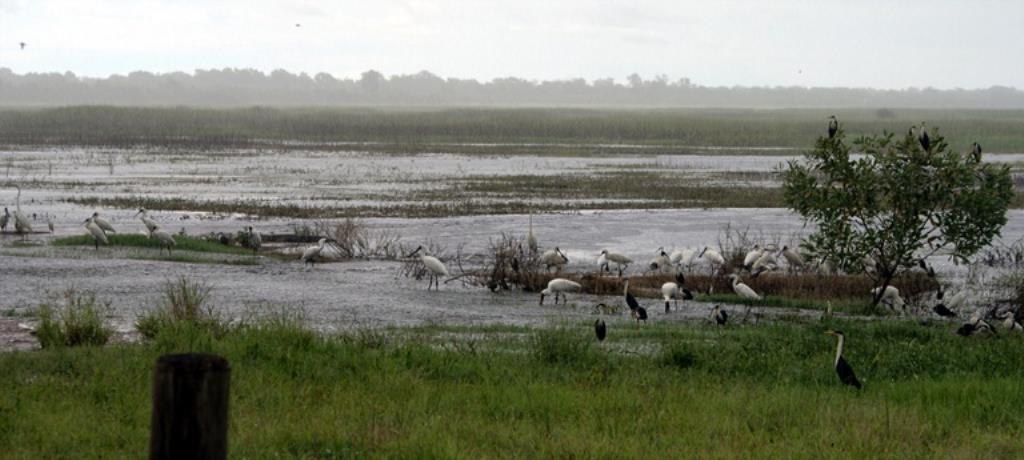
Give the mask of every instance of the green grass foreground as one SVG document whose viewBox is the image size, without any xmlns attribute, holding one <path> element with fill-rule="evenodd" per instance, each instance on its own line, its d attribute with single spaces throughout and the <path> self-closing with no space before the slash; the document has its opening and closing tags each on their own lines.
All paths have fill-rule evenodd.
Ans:
<svg viewBox="0 0 1024 460">
<path fill-rule="evenodd" d="M 714 328 L 709 325 L 651 324 L 648 328 L 611 321 L 608 342 L 595 342 L 589 323 L 534 330 L 514 327 L 428 327 L 325 337 L 288 325 L 245 327 L 218 338 L 190 327 L 168 329 L 146 344 L 0 354 L 0 445 L 8 458 L 139 458 L 147 451 L 152 366 L 159 354 L 203 350 L 225 356 L 231 364 L 230 451 L 234 458 L 337 458 L 360 457 L 417 458 L 752 458 L 1007 458 L 1020 456 L 1024 428 L 1024 340 L 1020 337 L 962 338 L 953 334 L 951 324 L 925 325 L 907 321 L 861 322 L 835 320 L 830 324 L 811 321 Z M 835 340 L 821 333 L 828 327 L 840 327 L 848 336 L 847 357 L 866 386 L 861 392 L 840 385 L 832 369 Z"/>
<path fill-rule="evenodd" d="M 252 254 L 251 250 L 235 246 L 227 246 L 219 243 L 186 236 L 174 235 L 176 245 L 172 251 L 187 251 L 244 255 Z M 159 250 L 161 246 L 158 240 L 139 234 L 108 234 L 109 246 L 119 246 L 149 248 Z M 51 243 L 55 246 L 94 246 L 94 238 L 90 235 L 77 235 L 73 236 L 55 238 Z M 102 249 L 107 245 L 101 245 Z"/>
</svg>

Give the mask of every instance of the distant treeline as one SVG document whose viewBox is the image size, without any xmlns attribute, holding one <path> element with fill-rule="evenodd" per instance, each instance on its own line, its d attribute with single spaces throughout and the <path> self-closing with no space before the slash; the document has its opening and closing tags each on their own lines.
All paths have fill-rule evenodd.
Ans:
<svg viewBox="0 0 1024 460">
<path fill-rule="evenodd" d="M 275 145 L 337 149 L 359 149 L 408 153 L 445 151 L 456 153 L 495 152 L 487 143 L 500 143 L 504 153 L 586 153 L 636 150 L 630 145 L 644 145 L 647 152 L 684 153 L 692 147 L 717 146 L 746 148 L 771 147 L 811 148 L 816 138 L 826 133 L 826 116 L 836 113 L 849 137 L 887 132 L 905 133 L 910 126 L 924 121 L 947 137 L 954 148 L 967 149 L 974 140 L 981 143 L 987 152 L 1024 152 L 1024 110 L 845 109 L 797 109 L 775 110 L 751 109 L 642 109 L 538 108 L 288 108 L 259 107 L 237 108 L 75 106 L 71 107 L 0 109 L 0 145 L 102 145 L 113 146 L 158 145 L 195 147 Z M 356 147 L 344 143 L 366 143 Z"/>
<path fill-rule="evenodd" d="M 924 89 L 884 90 L 864 88 L 744 87 L 713 87 L 696 85 L 686 78 L 673 81 L 664 76 L 647 79 L 635 74 L 628 76 L 624 84 L 611 79 L 534 81 L 511 77 L 482 82 L 472 79 L 443 78 L 426 71 L 410 75 L 387 76 L 372 70 L 363 73 L 359 79 L 339 79 L 325 73 L 313 75 L 276 70 L 268 74 L 251 69 L 196 70 L 194 74 L 179 72 L 156 74 L 142 71 L 102 78 L 79 77 L 71 73 L 32 73 L 21 75 L 0 67 L 0 106 L 118 105 L 149 106 L 183 105 L 213 107 L 234 107 L 258 105 L 291 106 L 525 106 L 791 108 L 882 108 L 970 108 L 1001 109 L 1024 108 L 1024 92 L 1008 87 L 969 90 L 959 89 L 948 90 Z"/>
</svg>

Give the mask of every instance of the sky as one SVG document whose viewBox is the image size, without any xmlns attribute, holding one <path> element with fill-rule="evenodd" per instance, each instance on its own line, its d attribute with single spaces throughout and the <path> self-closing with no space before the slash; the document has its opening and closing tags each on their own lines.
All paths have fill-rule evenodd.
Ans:
<svg viewBox="0 0 1024 460">
<path fill-rule="evenodd" d="M 370 68 L 387 75 L 410 74 L 426 70 L 443 77 L 487 79 L 512 76 L 534 80 L 613 78 L 622 83 L 632 72 L 648 78 L 665 74 L 671 81 L 685 77 L 697 84 L 711 86 L 794 86 L 904 88 L 985 88 L 996 85 L 1024 88 L 1024 1 L 823 0 L 719 1 L 675 0 L 593 1 L 577 0 L 320 0 L 0 0 L 0 65 L 18 73 L 70 71 L 82 76 L 103 77 L 140 70 L 166 72 L 229 67 L 316 73 L 355 78 Z"/>
</svg>

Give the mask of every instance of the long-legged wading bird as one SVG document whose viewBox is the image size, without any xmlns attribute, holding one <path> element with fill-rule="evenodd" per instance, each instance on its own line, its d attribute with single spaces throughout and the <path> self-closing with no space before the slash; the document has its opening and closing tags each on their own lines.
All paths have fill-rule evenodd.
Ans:
<svg viewBox="0 0 1024 460">
<path fill-rule="evenodd" d="M 557 247 L 553 249 L 546 251 L 541 255 L 540 260 L 545 266 L 546 270 L 550 270 L 554 266 L 556 273 L 562 269 L 568 263 L 568 259 L 560 249 Z"/>
<path fill-rule="evenodd" d="M 670 261 L 672 264 L 684 269 L 689 269 L 696 255 L 696 251 L 691 248 L 681 248 L 673 251 L 670 255 Z"/>
<path fill-rule="evenodd" d="M 435 285 L 435 290 L 439 290 L 439 278 L 442 276 L 449 276 L 449 272 L 444 264 L 441 260 L 426 253 L 426 251 L 422 246 L 420 246 L 406 257 L 412 257 L 418 253 L 421 261 L 429 272 L 430 277 L 428 281 L 428 291 L 432 283 Z"/>
<path fill-rule="evenodd" d="M 755 244 L 753 248 L 745 255 L 743 263 L 744 268 L 751 270 L 753 263 L 759 259 L 763 255 L 765 251 L 761 248 L 759 244 Z"/>
<path fill-rule="evenodd" d="M 647 312 L 645 308 L 639 305 L 639 304 L 635 298 L 629 291 L 629 279 L 626 279 L 624 285 L 624 295 L 625 301 L 630 310 L 631 317 L 638 322 L 643 321 L 646 323 L 647 317 Z"/>
<path fill-rule="evenodd" d="M 606 338 L 607 332 L 607 328 L 605 322 L 600 319 L 596 319 L 594 326 L 595 330 L 595 334 L 598 340 L 602 341 Z"/>
<path fill-rule="evenodd" d="M 842 383 L 860 389 L 862 385 L 856 377 L 852 368 L 847 362 L 842 355 L 844 346 L 845 337 L 843 333 L 839 331 L 827 330 L 825 334 L 836 336 L 838 339 L 836 355 L 834 367 L 839 378 Z"/>
<path fill-rule="evenodd" d="M 109 244 L 108 238 L 101 228 L 95 222 L 94 216 L 84 220 L 86 229 L 94 239 L 95 248 L 98 250 L 100 244 L 106 245 Z"/>
<path fill-rule="evenodd" d="M 901 309 L 905 307 L 905 302 L 900 295 L 899 289 L 894 286 L 888 285 L 884 290 L 879 300 L 880 302 L 885 303 L 892 309 L 900 308 Z M 872 295 L 878 295 L 880 287 L 875 287 L 870 291 Z"/>
<path fill-rule="evenodd" d="M 555 303 L 557 306 L 559 297 L 563 299 L 563 304 L 567 302 L 567 298 L 566 293 L 571 292 L 579 292 L 581 289 L 581 285 L 573 281 L 562 278 L 556 278 L 549 281 L 546 288 L 542 291 L 540 296 L 539 305 L 543 305 L 545 297 L 553 294 L 555 298 Z"/>
<path fill-rule="evenodd" d="M 160 244 L 160 250 L 166 249 L 169 255 L 171 254 L 172 248 L 176 246 L 176 242 L 172 234 L 158 227 L 151 232 L 151 237 L 156 239 Z"/>
<path fill-rule="evenodd" d="M 685 288 L 685 276 L 681 273 L 676 273 L 675 282 L 667 282 L 662 285 L 661 290 L 663 298 L 665 301 L 665 311 L 666 313 L 670 312 L 670 301 L 675 301 L 678 310 L 678 299 L 689 300 L 693 299 L 692 292 Z"/>
<path fill-rule="evenodd" d="M 148 213 L 145 208 L 140 208 L 136 215 L 138 216 L 141 215 L 140 219 L 146 228 L 147 234 L 151 235 L 160 227 L 154 220 L 149 217 Z"/>
<path fill-rule="evenodd" d="M 725 260 L 717 250 L 711 249 L 707 246 L 705 246 L 698 257 L 708 261 L 711 266 L 713 271 L 715 267 L 723 265 L 725 262 Z"/>
<path fill-rule="evenodd" d="M 736 294 L 743 298 L 753 300 L 760 300 L 763 298 L 747 285 L 741 282 L 738 274 L 731 274 L 728 276 L 731 280 L 731 284 L 732 288 Z"/>
<path fill-rule="evenodd" d="M 14 186 L 17 188 L 16 207 L 14 215 L 14 224 L 15 232 L 23 237 L 24 240 L 26 234 L 33 232 L 33 230 L 30 222 L 26 215 L 22 211 L 20 205 L 20 199 L 21 191 L 20 186 Z"/>
<path fill-rule="evenodd" d="M 791 249 L 787 246 L 783 246 L 781 253 L 786 260 L 791 270 L 801 269 L 805 266 L 805 262 L 802 256 L 796 251 Z"/>
<path fill-rule="evenodd" d="M 711 318 L 716 324 L 720 326 L 724 326 L 728 319 L 728 315 L 726 311 L 722 309 L 720 305 L 715 305 L 711 313 Z"/>
<path fill-rule="evenodd" d="M 835 115 L 831 115 L 829 118 L 828 129 L 828 135 L 830 139 L 834 138 L 838 130 L 839 124 L 837 119 Z"/>
<path fill-rule="evenodd" d="M 11 214 L 6 206 L 4 209 L 4 214 L 0 216 L 0 232 L 6 231 L 6 228 L 11 217 Z"/>
<path fill-rule="evenodd" d="M 100 216 L 98 212 L 94 212 L 92 216 L 92 220 L 102 231 L 107 232 L 116 233 L 114 228 L 110 222 Z"/>
<path fill-rule="evenodd" d="M 604 250 L 602 250 L 601 255 L 604 255 L 607 261 L 607 262 L 616 264 L 618 272 L 618 276 L 622 277 L 623 271 L 634 261 L 626 256 L 622 254 L 608 251 L 607 249 Z"/>
<path fill-rule="evenodd" d="M 305 249 L 299 259 L 303 261 L 304 265 L 308 265 L 310 268 L 313 267 L 317 259 L 319 259 L 321 254 L 324 249 L 326 244 L 331 240 L 327 238 L 322 238 L 318 241 L 317 245 L 311 246 Z"/>
<path fill-rule="evenodd" d="M 262 238 L 260 233 L 254 230 L 252 226 L 248 226 L 248 241 L 249 247 L 252 249 L 254 257 L 258 252 L 262 245 Z"/>
<path fill-rule="evenodd" d="M 538 250 L 538 245 L 537 240 L 534 234 L 532 224 L 532 211 L 529 215 L 529 226 L 527 235 L 526 240 L 527 246 L 531 254 L 536 254 Z"/>
<path fill-rule="evenodd" d="M 657 251 L 657 255 L 652 259 L 649 265 L 650 270 L 655 271 L 661 271 L 666 269 L 671 266 L 671 261 L 669 255 L 664 251 L 663 247 L 659 247 Z"/>
</svg>

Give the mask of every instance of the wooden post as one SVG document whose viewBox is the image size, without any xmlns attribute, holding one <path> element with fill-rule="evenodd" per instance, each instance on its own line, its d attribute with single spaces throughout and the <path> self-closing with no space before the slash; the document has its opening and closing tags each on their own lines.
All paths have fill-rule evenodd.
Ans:
<svg viewBox="0 0 1024 460">
<path fill-rule="evenodd" d="M 154 370 L 150 449 L 149 459 L 227 459 L 228 408 L 230 369 L 228 362 L 222 357 L 205 354 L 163 355 L 158 359 Z"/>
</svg>

